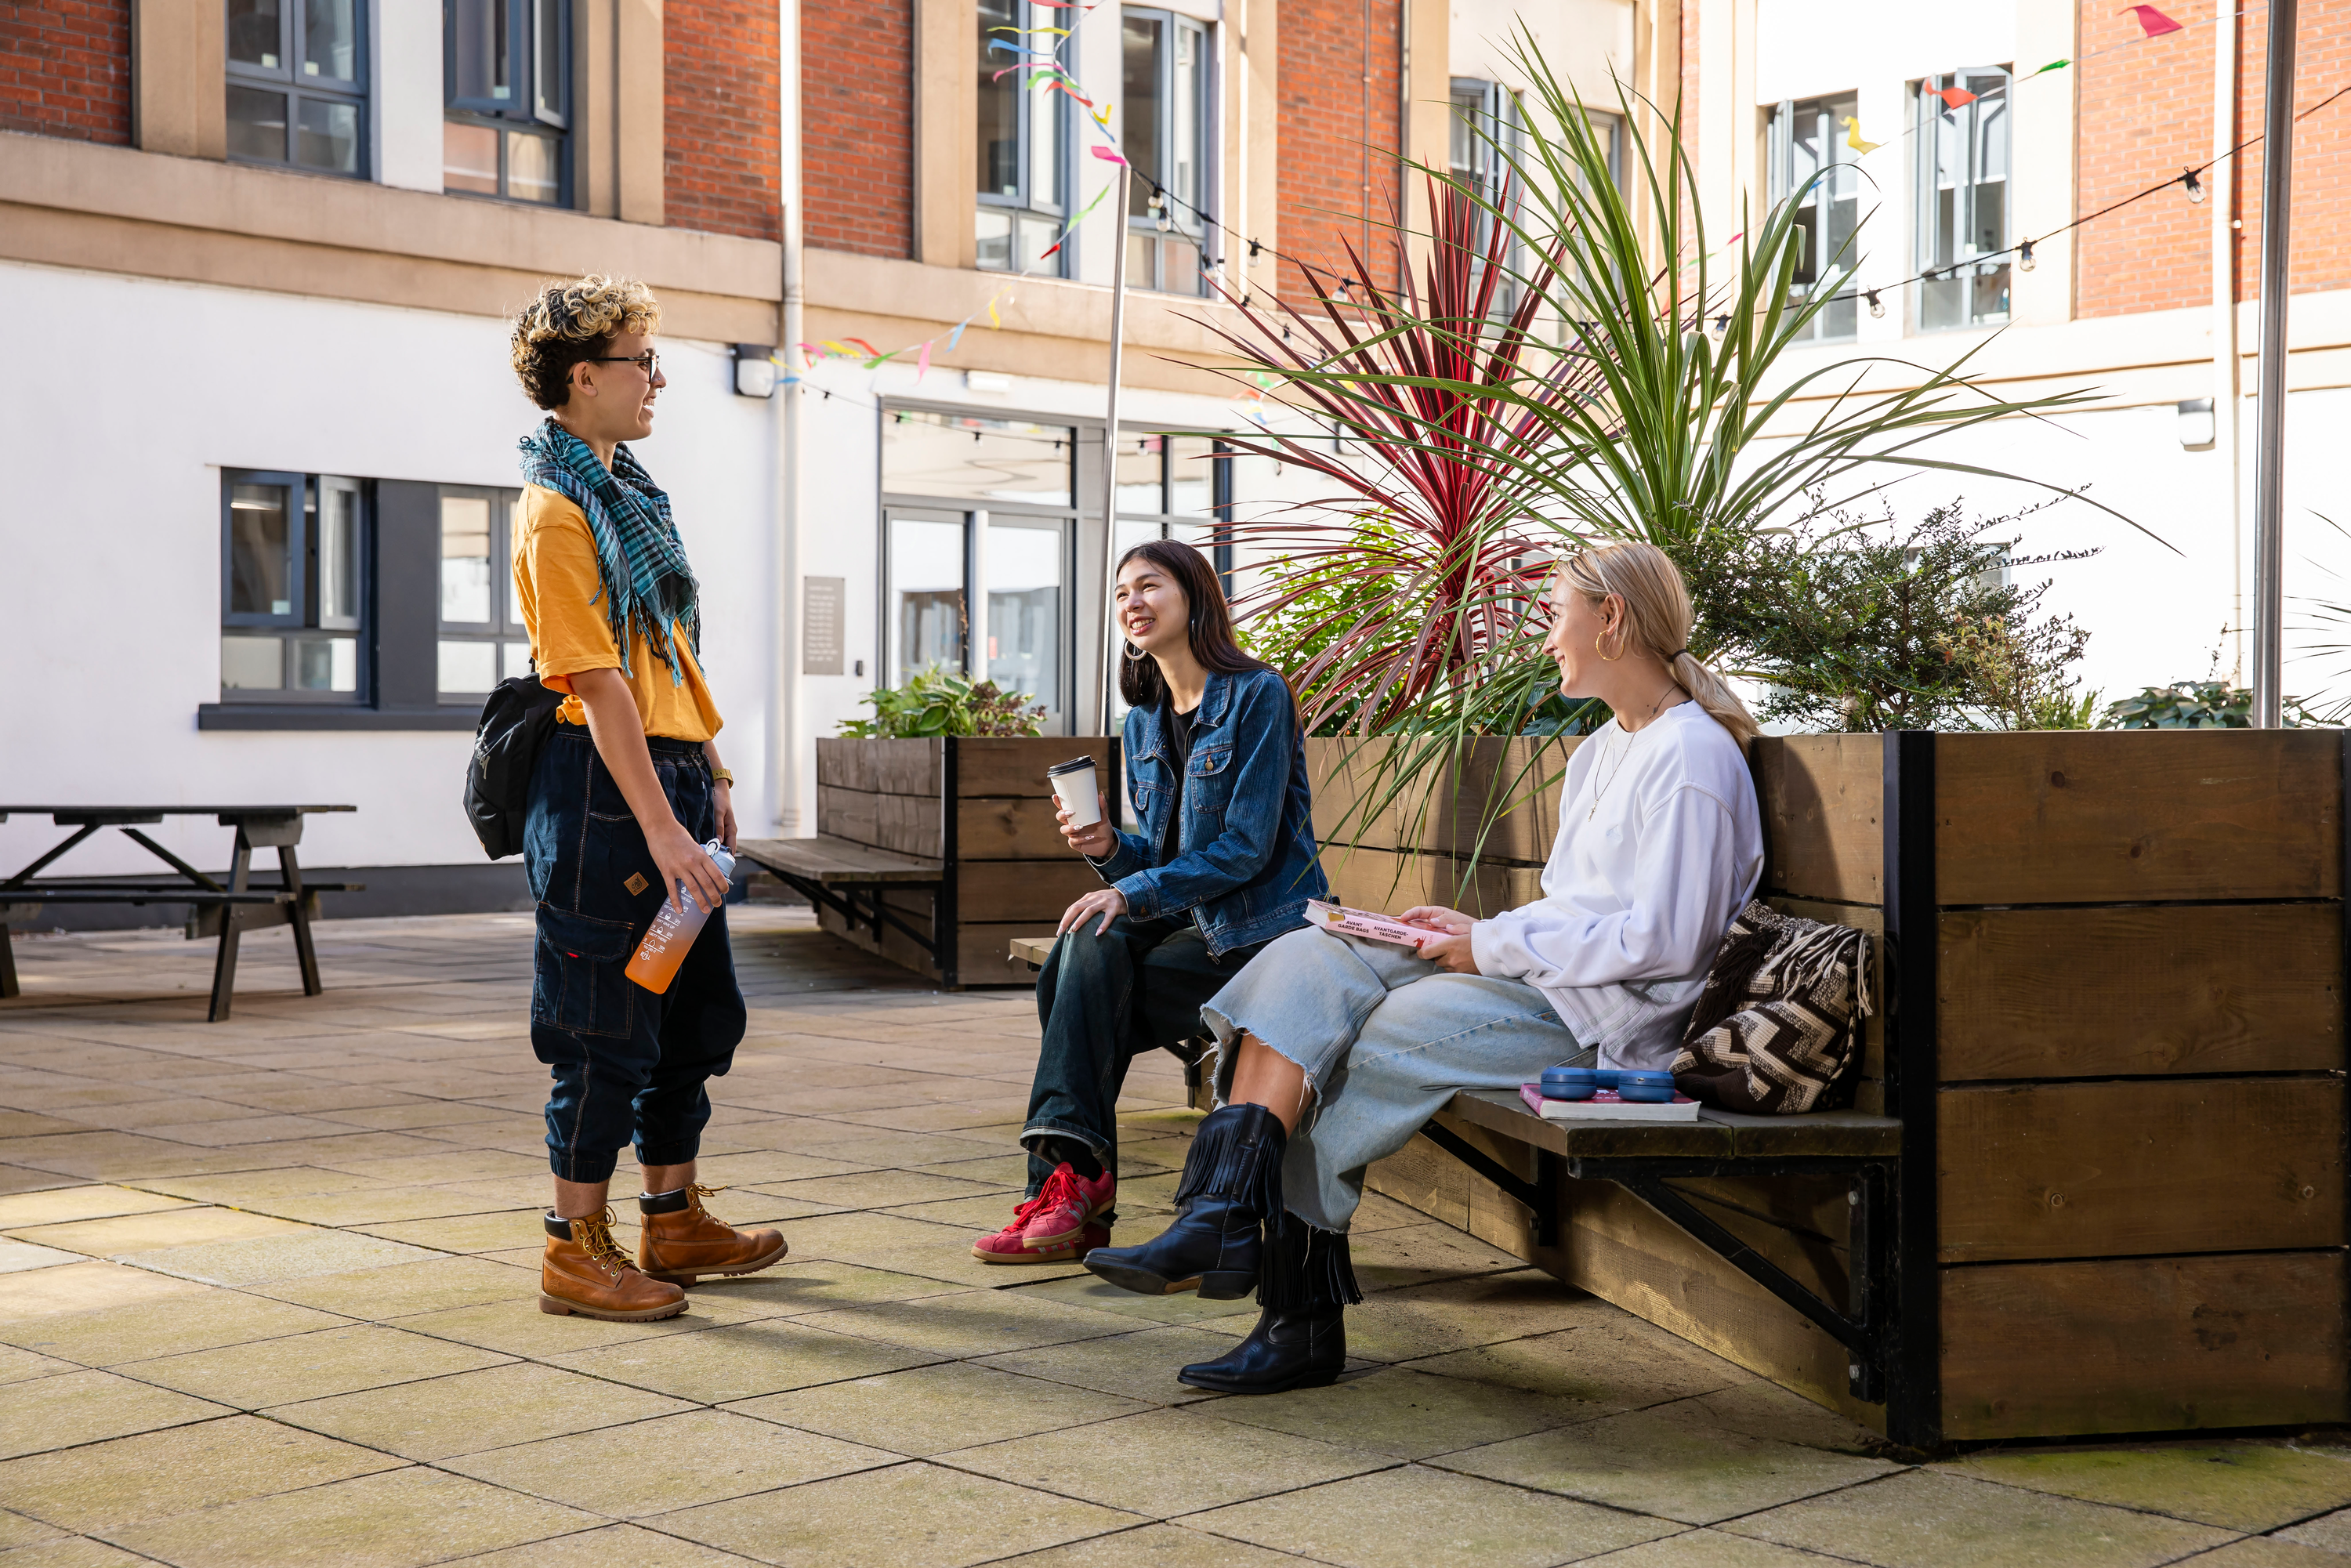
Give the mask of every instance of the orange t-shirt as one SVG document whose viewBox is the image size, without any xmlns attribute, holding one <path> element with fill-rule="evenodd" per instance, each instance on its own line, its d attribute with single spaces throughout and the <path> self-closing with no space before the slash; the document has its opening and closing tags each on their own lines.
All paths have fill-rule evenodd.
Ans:
<svg viewBox="0 0 2351 1568">
<path fill-rule="evenodd" d="M 569 676 L 587 670 L 623 668 L 600 595 L 602 588 L 593 535 L 580 508 L 556 492 L 533 485 L 523 488 L 512 565 L 516 594 L 542 685 L 568 695 L 558 711 L 562 722 L 586 724 L 585 706 L 572 691 Z M 647 639 L 638 631 L 625 675 L 646 735 L 694 742 L 711 740 L 724 724 L 683 632 L 674 626 L 672 647 L 679 660 L 683 680 L 674 681 L 671 666 L 655 656 Z"/>
</svg>

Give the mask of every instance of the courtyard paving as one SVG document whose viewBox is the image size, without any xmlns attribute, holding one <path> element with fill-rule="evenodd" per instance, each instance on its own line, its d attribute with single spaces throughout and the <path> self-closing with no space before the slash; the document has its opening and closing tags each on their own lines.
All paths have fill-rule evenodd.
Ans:
<svg viewBox="0 0 2351 1568">
<path fill-rule="evenodd" d="M 2351 1561 L 2351 1436 L 2012 1450 L 1906 1466 L 1842 1419 L 1396 1203 L 1367 1200 L 1354 1251 L 1368 1299 L 1348 1322 L 1355 1369 L 1335 1387 L 1255 1400 L 1200 1396 L 1172 1375 L 1248 1331 L 1254 1306 L 1125 1296 L 1070 1268 L 1011 1271 L 969 1260 L 968 1238 L 1007 1218 L 1022 1175 L 1013 1145 L 1038 1040 L 1026 993 L 935 994 L 811 928 L 805 913 L 752 905 L 733 913 L 752 1026 L 716 1101 L 702 1167 L 726 1218 L 780 1224 L 791 1259 L 766 1275 L 696 1287 L 679 1319 L 613 1325 L 536 1310 L 544 1073 L 528 1048 L 528 917 L 330 922 L 319 936 L 328 994 L 301 997 L 284 930 L 247 938 L 234 1020 L 203 1022 L 211 948 L 161 931 L 19 939 L 25 997 L 0 1006 L 0 1568 L 320 1563 L 941 1568 L 1011 1560 L 1029 1568 L 1266 1568 L 1303 1560 L 1358 1568 L 1604 1563 L 1612 1568 L 1793 1568 L 1807 1563 L 2343 1568 Z M 1123 1104 L 1123 1240 L 1163 1224 L 1191 1124 L 1174 1062 L 1139 1063 Z"/>
</svg>

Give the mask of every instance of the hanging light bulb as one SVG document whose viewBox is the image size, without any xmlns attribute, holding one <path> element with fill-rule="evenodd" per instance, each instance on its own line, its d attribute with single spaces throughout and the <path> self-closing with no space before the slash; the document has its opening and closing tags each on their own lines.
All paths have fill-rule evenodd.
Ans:
<svg viewBox="0 0 2351 1568">
<path fill-rule="evenodd" d="M 1882 319 L 1885 314 L 1885 308 L 1877 291 L 1874 289 L 1867 289 L 1864 291 L 1872 319 Z"/>
<path fill-rule="evenodd" d="M 1729 314 L 1720 314 L 1714 318 L 1711 325 L 1713 335 L 1719 338 L 1726 334 L 1731 319 Z"/>
<path fill-rule="evenodd" d="M 2205 201 L 2207 193 L 2196 169 L 2184 170 L 2181 181 L 2187 195 L 2191 204 L 2200 204 Z"/>
<path fill-rule="evenodd" d="M 2019 248 L 2019 257 L 2018 264 L 2020 270 L 2029 273 L 2034 270 L 2037 264 L 2032 242 L 2028 239 L 2022 242 Z"/>
</svg>

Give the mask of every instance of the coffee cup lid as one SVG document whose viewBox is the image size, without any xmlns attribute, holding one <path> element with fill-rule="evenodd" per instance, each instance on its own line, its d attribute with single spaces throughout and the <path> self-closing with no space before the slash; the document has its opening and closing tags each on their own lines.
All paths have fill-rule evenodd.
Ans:
<svg viewBox="0 0 2351 1568">
<path fill-rule="evenodd" d="M 1095 768 L 1095 759 L 1090 756 L 1079 758 L 1055 765 L 1047 769 L 1049 778 Z"/>
</svg>

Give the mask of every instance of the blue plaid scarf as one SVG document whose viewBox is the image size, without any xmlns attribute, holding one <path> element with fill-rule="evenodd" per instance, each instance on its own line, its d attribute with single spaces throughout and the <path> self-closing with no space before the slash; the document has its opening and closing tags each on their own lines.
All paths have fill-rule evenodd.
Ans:
<svg viewBox="0 0 2351 1568">
<path fill-rule="evenodd" d="M 634 630 L 643 633 L 655 656 L 671 666 L 674 685 L 682 683 L 682 668 L 671 643 L 673 623 L 683 623 L 691 651 L 699 658 L 698 585 L 684 551 L 668 499 L 625 445 L 616 446 L 611 468 L 608 471 L 586 444 L 550 418 L 519 443 L 525 479 L 570 499 L 584 513 L 596 546 L 605 612 L 627 675 Z"/>
</svg>

